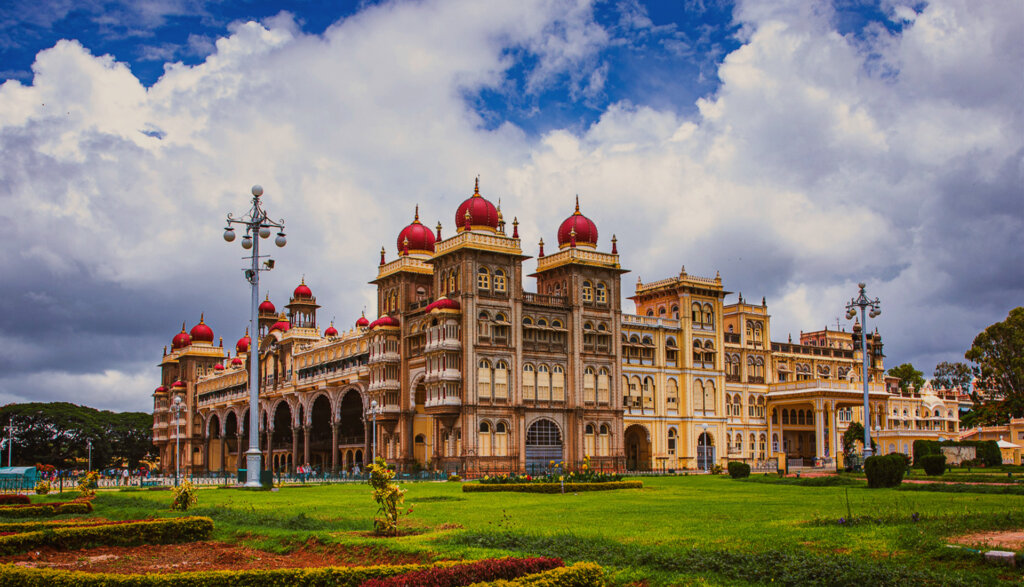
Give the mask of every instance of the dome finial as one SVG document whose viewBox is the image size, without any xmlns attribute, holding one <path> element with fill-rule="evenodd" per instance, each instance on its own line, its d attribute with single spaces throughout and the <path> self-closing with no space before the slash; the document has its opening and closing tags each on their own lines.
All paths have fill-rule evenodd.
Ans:
<svg viewBox="0 0 1024 587">
<path fill-rule="evenodd" d="M 419 219 L 418 208 L 418 202 L 415 207 L 414 223 L 420 223 Z"/>
<path fill-rule="evenodd" d="M 513 233 L 512 237 L 515 238 L 519 238 L 518 229 L 518 222 L 517 217 L 514 217 L 513 224 Z"/>
<path fill-rule="evenodd" d="M 442 240 L 441 229 L 442 231 L 442 226 L 440 221 L 438 221 L 436 228 L 436 238 L 437 242 Z"/>
<path fill-rule="evenodd" d="M 380 253 L 380 266 L 384 266 L 386 264 L 385 261 L 385 248 L 382 246 Z"/>
<path fill-rule="evenodd" d="M 201 314 L 200 324 L 204 324 L 204 314 L 202 311 Z"/>
<path fill-rule="evenodd" d="M 539 257 L 544 257 L 544 242 L 542 237 L 539 242 Z"/>
<path fill-rule="evenodd" d="M 479 175 L 477 175 L 475 179 L 474 196 L 475 197 L 480 197 L 479 188 Z"/>
<path fill-rule="evenodd" d="M 611 253 L 614 254 L 618 254 L 617 247 L 617 238 L 615 234 L 613 234 L 613 236 L 611 240 L 612 244 L 612 248 Z"/>
<path fill-rule="evenodd" d="M 184 333 L 186 332 L 186 321 L 183 321 L 182 326 L 181 332 Z"/>
<path fill-rule="evenodd" d="M 579 201 L 579 197 L 577 193 L 576 195 L 576 199 L 574 215 L 579 215 L 581 214 L 580 210 Z"/>
</svg>

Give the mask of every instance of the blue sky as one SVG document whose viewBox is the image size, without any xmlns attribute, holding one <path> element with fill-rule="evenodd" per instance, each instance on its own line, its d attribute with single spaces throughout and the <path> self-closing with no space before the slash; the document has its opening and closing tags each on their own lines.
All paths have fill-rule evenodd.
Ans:
<svg viewBox="0 0 1024 587">
<path fill-rule="evenodd" d="M 264 285 L 280 307 L 303 274 L 324 307 L 320 319 L 346 328 L 366 306 L 373 318 L 372 280 L 382 243 L 389 250 L 417 204 L 428 224 L 446 224 L 479 175 L 483 193 L 519 219 L 526 254 L 534 254 L 540 237 L 549 242 L 579 193 L 584 212 L 598 224 L 605 251 L 614 233 L 628 274 L 624 286 L 677 274 L 722 275 L 728 290 L 768 301 L 775 340 L 833 324 L 861 280 L 884 302 L 879 324 L 891 365 L 910 360 L 928 374 L 939 360 L 960 360 L 975 334 L 1024 300 L 1024 226 L 1021 204 L 1024 181 L 1024 47 L 1019 40 L 1024 14 L 1018 1 L 910 0 L 604 2 L 584 0 L 330 2 L 72 1 L 2 3 L 0 15 L 0 228 L 17 247 L 0 251 L 0 297 L 16 310 L 0 315 L 0 401 L 77 400 L 110 409 L 147 409 L 157 376 L 155 360 L 185 319 L 191 327 L 201 312 L 228 347 L 244 332 L 247 310 L 237 253 L 218 238 L 226 212 L 242 212 L 250 184 L 264 184 L 268 208 L 288 221 L 290 240 Z"/>
</svg>

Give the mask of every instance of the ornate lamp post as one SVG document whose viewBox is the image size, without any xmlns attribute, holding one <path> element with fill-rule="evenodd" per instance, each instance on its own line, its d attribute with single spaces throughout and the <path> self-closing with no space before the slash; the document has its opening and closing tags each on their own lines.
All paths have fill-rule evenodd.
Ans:
<svg viewBox="0 0 1024 587">
<path fill-rule="evenodd" d="M 176 466 L 175 481 L 175 486 L 178 486 L 180 473 L 180 413 L 183 409 L 182 404 L 182 400 L 180 395 L 176 395 L 173 401 L 172 409 L 175 415 L 176 432 L 175 436 L 176 440 L 176 445 L 175 462 Z M 91 460 L 91 450 L 90 452 L 90 462 Z"/>
<path fill-rule="evenodd" d="M 863 396 L 864 408 L 864 458 L 872 457 L 873 451 L 871 445 L 871 423 L 869 403 L 869 376 L 868 372 L 869 366 L 868 350 L 866 345 L 867 317 L 875 318 L 881 314 L 879 299 L 870 300 L 867 296 L 865 290 L 866 285 L 862 282 L 858 284 L 859 290 L 858 297 L 854 298 L 846 305 L 847 311 L 847 320 L 852 319 L 856 316 L 858 308 L 860 310 L 861 334 Z"/>
<path fill-rule="evenodd" d="M 378 403 L 376 400 L 372 400 L 370 406 L 370 412 L 372 420 L 372 432 L 373 436 L 371 446 L 372 446 L 371 455 L 371 462 L 375 462 L 376 458 L 376 444 L 377 440 L 376 427 L 376 418 L 378 411 Z"/>
<path fill-rule="evenodd" d="M 259 297 L 259 271 L 268 271 L 274 267 L 274 260 L 268 259 L 260 265 L 259 240 L 270 237 L 272 227 L 278 229 L 275 244 L 279 247 L 285 247 L 287 240 L 284 232 L 284 220 L 276 221 L 270 220 L 260 201 L 263 191 L 262 186 L 254 185 L 251 190 L 253 196 L 251 209 L 243 216 L 237 219 L 228 213 L 227 224 L 223 237 L 226 242 L 235 241 L 234 224 L 242 225 L 245 231 L 241 244 L 243 249 L 252 251 L 250 258 L 251 267 L 244 272 L 245 277 L 251 286 L 251 321 L 250 332 L 259 333 L 258 313 Z M 258 444 L 259 416 L 258 404 L 259 384 L 259 353 L 258 340 L 254 340 L 249 352 L 250 368 L 249 380 L 250 394 L 249 417 L 249 447 L 246 453 L 246 464 L 247 470 L 245 487 L 260 487 L 261 455 Z"/>
</svg>

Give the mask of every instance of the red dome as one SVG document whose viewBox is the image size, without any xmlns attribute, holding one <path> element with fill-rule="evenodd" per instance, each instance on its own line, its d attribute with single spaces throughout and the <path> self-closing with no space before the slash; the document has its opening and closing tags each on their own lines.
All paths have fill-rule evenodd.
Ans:
<svg viewBox="0 0 1024 587">
<path fill-rule="evenodd" d="M 293 293 L 293 297 L 296 299 L 312 299 L 313 295 L 309 287 L 304 284 L 304 277 L 299 286 L 296 287 Z"/>
<path fill-rule="evenodd" d="M 172 350 L 176 350 L 190 346 L 191 342 L 191 338 L 185 329 L 185 325 L 183 322 L 181 332 L 173 337 L 172 342 Z M 211 334 L 211 341 L 212 339 L 212 332 Z"/>
<path fill-rule="evenodd" d="M 248 353 L 251 343 L 251 339 L 248 332 L 247 328 L 245 334 L 242 338 L 240 338 L 236 344 L 236 353 Z"/>
<path fill-rule="evenodd" d="M 166 387 L 161 385 L 155 389 L 154 393 L 164 393 L 168 390 L 167 389 Z"/>
<path fill-rule="evenodd" d="M 231 364 L 234 366 L 240 366 L 244 364 L 244 362 L 241 358 L 236 356 L 232 359 Z"/>
<path fill-rule="evenodd" d="M 219 363 L 214 366 L 214 370 L 217 371 L 221 371 L 225 368 L 223 364 Z"/>
<path fill-rule="evenodd" d="M 259 314 L 276 314 L 276 309 L 273 303 L 269 299 L 269 293 L 266 298 L 258 307 Z"/>
<path fill-rule="evenodd" d="M 426 307 L 425 311 L 429 313 L 435 310 L 453 310 L 457 311 L 461 309 L 461 305 L 458 301 L 445 297 L 443 297 L 433 302 Z"/>
<path fill-rule="evenodd" d="M 355 324 L 357 328 L 364 328 L 368 327 L 369 323 L 368 319 L 365 318 L 365 315 L 362 315 L 356 322 Z"/>
<path fill-rule="evenodd" d="M 410 254 L 423 253 L 433 253 L 435 249 L 435 237 L 433 232 L 428 228 L 420 223 L 417 205 L 414 221 L 400 232 L 397 239 L 398 254 L 402 255 L 407 249 Z M 408 242 L 406 246 L 406 239 Z"/>
<path fill-rule="evenodd" d="M 200 323 L 195 326 L 191 329 L 189 334 L 193 342 L 207 342 L 212 344 L 214 339 L 214 334 L 212 330 L 209 326 L 205 325 L 202 313 Z"/>
<path fill-rule="evenodd" d="M 338 335 L 338 333 L 337 329 L 333 326 L 333 321 L 332 323 L 324 332 L 324 336 L 327 337 L 334 337 Z"/>
<path fill-rule="evenodd" d="M 171 387 L 174 388 L 182 388 L 186 387 L 186 384 L 180 380 L 178 380 L 173 383 Z"/>
<path fill-rule="evenodd" d="M 498 212 L 494 205 L 479 194 L 479 182 L 477 178 L 473 195 L 459 206 L 455 215 L 455 221 L 458 233 L 464 231 L 466 224 L 466 214 L 469 213 L 470 218 L 469 222 L 472 229 L 487 228 L 496 231 L 498 227 Z"/>
<path fill-rule="evenodd" d="M 399 319 L 386 315 L 379 318 L 370 324 L 368 328 L 371 329 L 378 327 L 400 327 Z"/>
<path fill-rule="evenodd" d="M 291 327 L 290 322 L 283 320 L 279 320 L 272 325 L 270 329 L 271 331 L 275 330 L 279 330 L 283 332 L 287 332 Z"/>
<path fill-rule="evenodd" d="M 578 199 L 577 197 L 576 210 L 572 215 L 562 222 L 558 231 L 557 236 L 560 248 L 571 246 L 572 240 L 572 232 L 575 231 L 575 242 L 577 246 L 597 247 L 598 232 L 595 224 L 580 212 Z"/>
</svg>

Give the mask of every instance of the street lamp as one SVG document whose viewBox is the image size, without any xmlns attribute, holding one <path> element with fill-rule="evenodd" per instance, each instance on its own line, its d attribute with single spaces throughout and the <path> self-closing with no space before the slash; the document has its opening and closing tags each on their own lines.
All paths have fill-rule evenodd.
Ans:
<svg viewBox="0 0 1024 587">
<path fill-rule="evenodd" d="M 852 299 L 846 306 L 848 320 L 855 318 L 859 307 L 861 318 L 861 346 L 863 363 L 862 371 L 864 413 L 864 459 L 872 456 L 873 452 L 871 446 L 871 417 L 870 419 L 868 372 L 869 367 L 868 350 L 866 345 L 867 317 L 875 318 L 881 314 L 879 298 L 870 301 L 865 292 L 865 282 L 858 283 L 859 291 L 858 297 Z"/>
<path fill-rule="evenodd" d="M 92 444 L 91 439 L 87 439 L 88 461 L 88 467 L 87 471 L 91 471 L 92 470 L 91 463 L 91 454 Z"/>
<path fill-rule="evenodd" d="M 241 243 L 243 249 L 252 251 L 250 257 L 244 257 L 251 260 L 251 268 L 244 270 L 244 276 L 251 286 L 251 332 L 258 333 L 259 277 L 260 271 L 270 271 L 274 266 L 273 259 L 268 259 L 260 267 L 259 240 L 269 238 L 272 228 L 279 229 L 274 243 L 279 247 L 285 247 L 287 240 L 284 231 L 284 220 L 276 221 L 270 220 L 260 201 L 263 191 L 262 186 L 254 185 L 251 189 L 252 197 L 252 207 L 245 215 L 237 219 L 228 213 L 226 227 L 222 238 L 229 243 L 235 241 L 234 224 L 242 225 L 245 231 Z M 258 401 L 259 387 L 259 350 L 257 341 L 252 347 L 249 354 L 250 362 L 249 385 L 250 390 L 249 421 L 249 447 L 246 453 L 246 461 L 247 473 L 245 487 L 260 487 L 261 455 L 258 443 L 259 417 Z"/>
<path fill-rule="evenodd" d="M 376 400 L 372 400 L 370 406 L 370 411 L 372 419 L 372 434 L 373 436 L 372 441 L 371 462 L 375 462 L 376 458 L 376 442 L 377 438 L 376 431 L 376 418 L 378 411 L 378 403 Z"/>
<path fill-rule="evenodd" d="M 707 431 L 709 427 L 707 423 L 703 423 L 702 426 L 704 434 L 704 457 L 705 471 L 710 473 L 710 464 L 708 452 L 709 447 L 707 441 L 709 437 L 707 435 Z"/>
<path fill-rule="evenodd" d="M 180 413 L 183 409 L 182 404 L 182 399 L 180 395 L 174 397 L 172 409 L 175 415 L 176 431 L 175 437 L 176 439 L 176 446 L 175 461 L 176 465 L 175 486 L 178 486 L 179 482 L 180 468 Z"/>
</svg>

